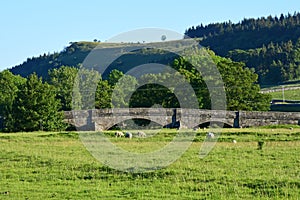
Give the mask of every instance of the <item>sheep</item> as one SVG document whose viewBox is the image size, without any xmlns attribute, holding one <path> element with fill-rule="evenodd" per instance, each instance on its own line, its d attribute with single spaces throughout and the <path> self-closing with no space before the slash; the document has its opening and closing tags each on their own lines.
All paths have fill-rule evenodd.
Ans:
<svg viewBox="0 0 300 200">
<path fill-rule="evenodd" d="M 138 131 L 137 134 L 138 137 L 146 137 L 146 134 L 144 132 L 140 131 Z"/>
<path fill-rule="evenodd" d="M 124 133 L 119 131 L 116 131 L 115 133 L 115 137 L 124 137 Z"/>
<path fill-rule="evenodd" d="M 237 141 L 235 140 L 231 141 L 234 143 L 237 143 Z"/>
<path fill-rule="evenodd" d="M 207 138 L 210 139 L 216 138 L 215 137 L 214 133 L 210 132 L 207 134 Z"/>
<path fill-rule="evenodd" d="M 132 137 L 132 133 L 128 132 L 126 132 L 125 135 L 125 137 L 131 139 Z"/>
</svg>

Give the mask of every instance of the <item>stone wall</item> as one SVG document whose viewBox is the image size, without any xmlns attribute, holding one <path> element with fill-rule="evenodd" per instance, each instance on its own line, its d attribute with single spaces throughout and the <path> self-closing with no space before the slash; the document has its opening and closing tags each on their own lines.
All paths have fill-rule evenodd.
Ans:
<svg viewBox="0 0 300 200">
<path fill-rule="evenodd" d="M 252 112 L 246 111 L 240 111 L 239 114 L 239 126 L 242 127 L 251 127 L 269 125 L 290 124 L 295 125 L 299 125 L 300 115 L 300 113 L 292 112 L 266 112 L 250 111 Z"/>
<path fill-rule="evenodd" d="M 300 113 L 286 112 L 261 112 L 239 111 L 226 111 L 212 110 L 190 109 L 186 109 L 180 108 L 176 109 L 170 108 L 165 109 L 163 108 L 131 108 L 129 109 L 102 109 L 98 110 L 76 111 L 65 112 L 65 121 L 76 126 L 78 130 L 86 130 L 91 131 L 108 129 L 113 126 L 126 120 L 133 119 L 146 119 L 157 123 L 166 127 L 175 127 L 175 124 L 180 123 L 180 128 L 193 128 L 205 123 L 212 122 L 220 122 L 228 125 L 232 127 L 248 127 L 281 124 L 290 124 L 299 125 L 300 121 Z"/>
</svg>

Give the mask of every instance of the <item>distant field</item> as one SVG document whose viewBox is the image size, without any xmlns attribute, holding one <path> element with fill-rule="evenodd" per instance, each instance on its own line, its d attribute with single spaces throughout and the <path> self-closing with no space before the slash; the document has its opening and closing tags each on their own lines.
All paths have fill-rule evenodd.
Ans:
<svg viewBox="0 0 300 200">
<path fill-rule="evenodd" d="M 300 89 L 296 89 L 294 90 L 285 90 L 284 93 L 284 99 L 287 100 L 300 100 Z M 277 92 L 273 92 L 269 93 L 271 94 L 273 99 L 283 99 L 283 93 L 282 91 L 278 92 L 278 91 Z"/>
<path fill-rule="evenodd" d="M 272 95 L 272 99 L 276 99 L 295 100 L 300 100 L 300 85 L 298 84 L 293 84 L 295 85 L 291 85 L 279 86 L 271 87 L 262 89 L 263 94 L 264 93 L 268 93 Z"/>
<path fill-rule="evenodd" d="M 214 149 L 203 159 L 199 159 L 199 151 L 206 133 L 203 129 L 198 131 L 195 141 L 184 155 L 178 160 L 167 168 L 148 173 L 133 174 L 116 171 L 100 163 L 91 156 L 78 138 L 78 134 L 74 132 L 58 133 L 50 133 L 38 132 L 34 133 L 0 134 L 0 199 L 170 199 L 174 200 L 181 199 L 300 199 L 300 156 L 299 152 L 300 144 L 300 128 L 294 127 L 293 129 L 283 126 L 282 128 L 238 129 L 225 129 Z M 114 138 L 112 132 L 105 132 L 116 145 L 136 152 L 147 151 L 163 145 L 174 136 L 174 131 L 166 130 L 153 137 L 145 139 L 138 139 Z M 257 142 L 261 140 L 265 140 L 265 144 L 262 150 L 258 150 Z M 236 144 L 232 143 L 233 138 L 238 142 Z"/>
</svg>

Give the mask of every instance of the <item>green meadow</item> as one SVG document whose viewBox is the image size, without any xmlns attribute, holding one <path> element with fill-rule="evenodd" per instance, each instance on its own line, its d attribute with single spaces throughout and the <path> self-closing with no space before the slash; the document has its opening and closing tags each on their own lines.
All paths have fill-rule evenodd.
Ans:
<svg viewBox="0 0 300 200">
<path fill-rule="evenodd" d="M 272 99 L 289 100 L 300 100 L 300 85 L 298 84 L 295 84 L 291 85 L 287 85 L 283 87 L 283 85 L 279 86 L 276 86 L 262 89 L 262 91 L 270 91 L 269 93 L 272 97 Z M 273 91 L 270 90 L 275 90 Z"/>
<path fill-rule="evenodd" d="M 223 129 L 217 143 L 210 153 L 203 160 L 198 155 L 208 130 L 197 130 L 194 141 L 188 150 L 176 161 L 166 168 L 146 173 L 131 173 L 118 171 L 104 165 L 91 156 L 79 138 L 78 132 L 44 132 L 22 133 L 0 134 L 0 199 L 173 199 L 273 199 L 300 199 L 300 128 L 296 126 L 292 127 L 286 126 L 279 127 L 275 127 L 240 129 Z M 138 152 L 147 152 L 160 148 L 172 140 L 176 132 L 172 130 L 163 130 L 152 137 L 126 139 L 128 138 L 115 138 L 112 131 L 104 132 L 114 144 L 129 151 Z M 258 142 L 262 144 L 259 149 Z"/>
<path fill-rule="evenodd" d="M 300 89 L 295 89 L 293 90 L 285 90 L 284 93 L 282 91 L 278 92 L 280 91 L 269 93 L 271 94 L 273 99 L 282 99 L 282 101 L 284 97 L 285 100 L 300 100 Z"/>
</svg>

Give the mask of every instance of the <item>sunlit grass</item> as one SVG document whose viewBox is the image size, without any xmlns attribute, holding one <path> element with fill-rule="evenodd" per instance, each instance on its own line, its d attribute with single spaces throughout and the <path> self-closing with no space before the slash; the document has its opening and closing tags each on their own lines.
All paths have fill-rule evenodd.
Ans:
<svg viewBox="0 0 300 200">
<path fill-rule="evenodd" d="M 151 172 L 134 174 L 116 171 L 98 162 L 85 148 L 76 132 L 54 133 L 37 132 L 33 133 L 0 134 L 0 199 L 147 199 L 296 199 L 300 198 L 299 190 L 300 186 L 300 157 L 299 153 L 300 143 L 300 129 L 295 126 L 292 130 L 288 126 L 279 128 L 274 127 L 245 129 L 223 129 L 216 146 L 204 159 L 199 159 L 199 152 L 208 130 L 197 130 L 195 141 L 181 158 L 166 168 Z M 114 138 L 113 131 L 105 132 L 113 143 L 125 149 L 136 152 L 148 152 L 161 147 L 173 138 L 176 132 L 164 129 L 162 132 L 146 139 L 135 138 L 131 139 L 123 138 Z M 257 142 L 264 139 L 265 143 L 262 150 L 258 150 Z M 238 143 L 232 143 L 233 138 Z"/>
<path fill-rule="evenodd" d="M 284 92 L 280 91 L 281 92 L 272 92 L 270 93 L 273 99 L 290 100 L 300 100 L 300 89 L 296 89 L 294 90 L 285 90 Z"/>
</svg>

